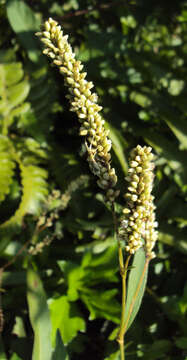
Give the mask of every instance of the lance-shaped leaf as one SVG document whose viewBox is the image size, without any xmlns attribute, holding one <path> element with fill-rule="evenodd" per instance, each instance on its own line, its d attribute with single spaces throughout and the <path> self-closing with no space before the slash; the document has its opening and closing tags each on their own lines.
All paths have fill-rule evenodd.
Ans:
<svg viewBox="0 0 187 360">
<path fill-rule="evenodd" d="M 27 297 L 29 309 L 29 314 L 31 323 L 34 333 L 34 344 L 33 349 L 32 360 L 50 360 L 52 355 L 51 334 L 51 324 L 49 310 L 47 305 L 47 301 L 44 289 L 41 281 L 37 273 L 30 267 L 27 272 Z"/>
<path fill-rule="evenodd" d="M 145 253 L 143 249 L 141 248 L 135 254 L 133 262 L 132 267 L 129 273 L 127 289 L 127 294 L 125 312 L 124 325 L 125 323 L 125 331 L 127 331 L 129 327 L 130 327 L 138 312 L 141 304 L 145 289 L 147 279 L 148 269 L 148 260 L 146 260 Z"/>
<path fill-rule="evenodd" d="M 56 345 L 55 350 L 52 357 L 52 360 L 69 360 L 69 357 L 66 351 L 66 349 L 63 343 L 60 333 L 59 329 L 56 334 Z"/>
<path fill-rule="evenodd" d="M 109 130 L 110 130 L 109 136 L 112 141 L 113 145 L 113 149 L 118 159 L 125 174 L 127 174 L 128 169 L 128 165 L 127 160 L 125 156 L 124 150 L 127 146 L 127 144 L 124 138 L 118 129 L 117 129 L 113 127 L 107 122 L 105 122 L 105 128 Z"/>
</svg>

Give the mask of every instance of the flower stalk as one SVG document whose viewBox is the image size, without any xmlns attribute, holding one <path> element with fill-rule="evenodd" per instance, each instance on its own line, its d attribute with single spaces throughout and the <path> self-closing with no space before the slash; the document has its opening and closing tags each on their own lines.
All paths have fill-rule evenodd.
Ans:
<svg viewBox="0 0 187 360">
<path fill-rule="evenodd" d="M 154 198 L 151 193 L 154 179 L 153 172 L 154 166 L 153 162 L 154 156 L 152 153 L 152 148 L 138 145 L 131 153 L 130 160 L 130 167 L 128 171 L 128 175 L 126 179 L 129 183 L 128 190 L 125 196 L 127 200 L 127 205 L 123 211 L 124 216 L 120 224 L 118 232 L 120 241 L 119 242 L 119 260 L 122 283 L 122 305 L 120 329 L 117 338 L 120 348 L 120 352 L 121 360 L 125 360 L 124 343 L 124 338 L 130 318 L 143 283 L 145 279 L 146 273 L 150 260 L 155 257 L 155 253 L 153 251 L 154 246 L 157 239 L 158 233 L 155 229 L 158 225 L 155 219 L 155 207 L 153 202 Z M 127 295 L 127 272 L 130 259 L 140 248 L 144 249 L 146 258 L 143 270 L 133 296 L 131 302 L 126 319 L 125 318 Z M 125 265 L 124 264 L 121 242 L 125 243 L 125 250 L 127 254 Z"/>
</svg>

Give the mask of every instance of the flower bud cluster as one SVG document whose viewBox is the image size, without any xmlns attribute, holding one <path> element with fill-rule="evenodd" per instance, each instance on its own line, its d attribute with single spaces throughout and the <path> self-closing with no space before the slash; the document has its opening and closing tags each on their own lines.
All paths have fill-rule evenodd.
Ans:
<svg viewBox="0 0 187 360">
<path fill-rule="evenodd" d="M 155 255 L 152 250 L 157 239 L 158 233 L 155 229 L 158 225 L 155 219 L 155 207 L 153 203 L 154 198 L 151 194 L 153 183 L 153 173 L 154 165 L 152 161 L 155 156 L 151 153 L 152 149 L 151 147 L 142 147 L 139 145 L 131 152 L 130 163 L 130 167 L 128 171 L 128 175 L 126 179 L 129 182 L 128 191 L 125 196 L 127 200 L 127 207 L 123 209 L 124 217 L 121 222 L 119 232 L 121 239 L 125 240 L 126 245 L 125 250 L 131 254 L 133 254 L 142 246 L 145 248 L 146 256 L 152 259 Z"/>
<path fill-rule="evenodd" d="M 104 189 L 108 200 L 113 202 L 118 193 L 119 192 L 114 190 L 117 180 L 114 167 L 112 169 L 110 163 L 111 157 L 110 153 L 111 145 L 111 141 L 108 137 L 109 131 L 104 128 L 104 121 L 99 113 L 103 108 L 97 104 L 98 97 L 97 94 L 91 91 L 94 85 L 85 79 L 87 74 L 86 72 L 82 72 L 83 66 L 80 61 L 76 60 L 70 44 L 68 42 L 68 35 L 63 36 L 63 32 L 57 22 L 50 18 L 44 25 L 45 31 L 35 34 L 40 37 L 45 46 L 43 53 L 49 56 L 55 65 L 59 67 L 60 73 L 65 77 L 65 84 L 69 90 L 68 100 L 69 98 L 71 105 L 71 110 L 77 113 L 81 125 L 80 130 L 80 135 L 85 136 L 86 140 L 85 142 L 88 153 L 88 160 L 91 171 L 99 178 L 97 182 L 100 188 Z"/>
<path fill-rule="evenodd" d="M 54 238 L 54 236 L 49 237 L 48 234 L 42 241 L 34 245 L 31 245 L 29 249 L 28 248 L 28 253 L 32 255 L 38 255 L 38 254 L 43 252 L 43 251 L 46 246 L 49 246 Z"/>
</svg>

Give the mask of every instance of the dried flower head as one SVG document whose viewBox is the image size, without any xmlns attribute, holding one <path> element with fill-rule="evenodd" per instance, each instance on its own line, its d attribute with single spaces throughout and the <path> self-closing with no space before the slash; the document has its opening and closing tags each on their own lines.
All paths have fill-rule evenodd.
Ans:
<svg viewBox="0 0 187 360">
<path fill-rule="evenodd" d="M 131 152 L 130 163 L 130 167 L 128 171 L 128 175 L 126 179 L 129 182 L 128 191 L 125 196 L 127 200 L 127 207 L 123 209 L 124 217 L 121 222 L 119 232 L 120 236 L 126 243 L 126 251 L 133 255 L 140 247 L 144 246 L 146 254 L 149 258 L 153 258 L 155 255 L 152 250 L 157 239 L 158 233 L 155 229 L 158 225 L 155 219 L 155 207 L 153 202 L 154 198 L 151 194 L 154 176 L 153 173 L 154 165 L 152 161 L 155 157 L 151 152 L 153 148 L 145 146 L 143 148 L 139 145 Z"/>
<path fill-rule="evenodd" d="M 67 35 L 63 36 L 63 32 L 57 22 L 50 18 L 44 25 L 44 31 L 35 34 L 40 37 L 45 46 L 43 53 L 49 56 L 55 65 L 59 67 L 60 73 L 63 74 L 65 80 L 65 84 L 68 88 L 69 92 L 68 98 L 71 104 L 71 110 L 77 113 L 80 123 L 81 123 L 80 134 L 81 135 L 86 137 L 85 143 L 88 154 L 88 160 L 91 171 L 99 178 L 97 182 L 100 188 L 105 189 L 107 199 L 112 202 L 118 194 L 119 192 L 114 189 L 117 181 L 117 177 L 115 173 L 115 169 L 111 168 L 110 161 L 111 157 L 110 153 L 111 145 L 111 141 L 108 137 L 109 131 L 104 128 L 104 121 L 99 112 L 101 111 L 102 107 L 97 104 L 98 97 L 97 94 L 91 91 L 94 85 L 86 80 L 87 73 L 82 71 L 83 69 L 81 62 L 76 60 L 70 44 L 69 44 Z"/>
</svg>

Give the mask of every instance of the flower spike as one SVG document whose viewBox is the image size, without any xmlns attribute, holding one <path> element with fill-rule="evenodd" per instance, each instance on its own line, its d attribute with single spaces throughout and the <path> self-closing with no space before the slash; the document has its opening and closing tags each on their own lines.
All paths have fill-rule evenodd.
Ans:
<svg viewBox="0 0 187 360">
<path fill-rule="evenodd" d="M 86 80 L 87 73 L 82 71 L 83 69 L 81 62 L 76 60 L 70 44 L 69 44 L 67 35 L 63 36 L 62 28 L 51 17 L 44 23 L 44 31 L 35 34 L 40 37 L 45 46 L 43 53 L 49 56 L 53 62 L 59 69 L 60 73 L 64 76 L 65 84 L 68 88 L 69 92 L 68 98 L 70 102 L 71 106 L 70 110 L 76 112 L 77 115 L 81 124 L 80 131 L 80 135 L 85 136 L 85 144 L 87 149 L 89 166 L 92 172 L 99 178 L 97 182 L 99 187 L 106 191 L 106 198 L 112 203 L 118 195 L 120 191 L 114 190 L 117 181 L 117 177 L 115 173 L 115 169 L 111 167 L 110 163 L 111 157 L 110 153 L 111 145 L 111 141 L 108 137 L 108 130 L 105 129 L 103 120 L 100 114 L 102 107 L 97 104 L 98 97 L 96 93 L 91 91 L 94 85 Z"/>
<path fill-rule="evenodd" d="M 153 173 L 154 165 L 152 161 L 154 158 L 151 147 L 142 147 L 139 145 L 131 152 L 130 167 L 128 171 L 128 175 L 126 179 L 129 182 L 128 191 L 125 196 L 127 200 L 127 207 L 123 209 L 124 217 L 121 222 L 119 232 L 121 239 L 125 241 L 126 245 L 125 250 L 131 254 L 134 254 L 140 247 L 144 247 L 147 257 L 152 258 L 156 256 L 152 250 L 157 239 L 158 233 L 155 229 L 158 225 L 155 219 L 155 206 L 153 202 L 154 198 L 151 193 L 153 185 L 153 180 L 154 176 Z"/>
</svg>

